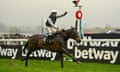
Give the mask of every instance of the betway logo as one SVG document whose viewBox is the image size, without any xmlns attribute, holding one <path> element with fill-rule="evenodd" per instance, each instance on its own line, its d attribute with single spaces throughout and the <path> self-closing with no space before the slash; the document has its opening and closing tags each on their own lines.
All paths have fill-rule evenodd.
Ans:
<svg viewBox="0 0 120 72">
<path fill-rule="evenodd" d="M 75 58 L 80 59 L 78 58 L 85 59 L 89 59 L 102 60 L 110 61 L 110 63 L 115 63 L 118 57 L 119 53 L 120 52 L 116 50 L 116 51 L 100 50 L 96 50 L 95 48 L 89 48 L 88 50 L 86 49 L 82 49 L 84 50 L 79 49 L 76 47 L 75 46 L 75 50 L 74 54 Z"/>
<path fill-rule="evenodd" d="M 13 58 L 11 59 L 15 59 L 18 51 L 18 49 L 10 48 L 1 48 L 0 46 L 0 56 L 7 56 Z"/>
<path fill-rule="evenodd" d="M 55 60 L 57 53 L 56 52 L 52 52 L 44 49 L 39 49 L 41 50 L 37 50 L 31 53 L 30 56 L 31 57 L 35 57 L 38 58 L 36 57 L 45 58 L 50 58 L 50 60 Z M 26 56 L 27 55 L 27 51 L 26 49 L 24 54 L 24 52 L 22 52 L 22 56 Z M 23 48 L 24 48 L 24 47 L 23 46 Z"/>
<path fill-rule="evenodd" d="M 91 46 L 95 47 L 93 46 L 98 47 L 118 47 L 120 43 L 120 41 L 116 41 L 113 39 L 112 39 L 108 41 L 102 41 L 102 39 L 98 39 L 96 42 L 94 39 L 92 40 L 93 39 L 89 40 L 84 40 L 78 43 L 73 39 L 69 39 L 67 42 L 67 48 L 69 49 L 73 49 L 73 47 L 76 43 L 77 46 Z M 99 42 L 99 40 L 100 40 L 100 41 Z M 112 42 L 112 40 L 113 40 L 113 41 Z"/>
</svg>

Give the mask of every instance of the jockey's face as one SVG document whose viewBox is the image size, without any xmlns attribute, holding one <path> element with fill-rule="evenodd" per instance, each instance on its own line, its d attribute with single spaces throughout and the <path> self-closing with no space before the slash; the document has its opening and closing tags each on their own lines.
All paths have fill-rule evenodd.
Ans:
<svg viewBox="0 0 120 72">
<path fill-rule="evenodd" d="M 56 17 L 57 13 L 52 13 L 52 16 Z"/>
</svg>

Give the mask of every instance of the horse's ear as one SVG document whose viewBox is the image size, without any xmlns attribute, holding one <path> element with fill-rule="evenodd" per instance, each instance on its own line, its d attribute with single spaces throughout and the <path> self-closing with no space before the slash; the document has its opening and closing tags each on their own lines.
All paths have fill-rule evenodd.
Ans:
<svg viewBox="0 0 120 72">
<path fill-rule="evenodd" d="M 71 29 L 77 30 L 77 27 L 75 26 L 71 26 Z"/>
<path fill-rule="evenodd" d="M 72 26 L 71 25 L 71 29 L 74 29 L 76 27 Z"/>
</svg>

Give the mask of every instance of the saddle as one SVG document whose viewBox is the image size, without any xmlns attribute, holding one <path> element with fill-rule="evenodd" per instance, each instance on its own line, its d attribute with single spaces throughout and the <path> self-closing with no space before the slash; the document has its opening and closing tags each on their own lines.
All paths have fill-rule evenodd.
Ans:
<svg viewBox="0 0 120 72">
<path fill-rule="evenodd" d="M 48 33 L 42 33 L 43 41 L 44 44 L 51 44 L 52 43 L 52 39 L 58 35 L 62 33 L 64 35 L 62 32 L 56 32 L 56 33 L 52 35 L 48 35 Z M 64 32 L 64 31 L 63 30 L 63 32 Z"/>
<path fill-rule="evenodd" d="M 54 35 L 48 35 L 48 33 L 42 33 L 41 36 L 42 34 L 43 42 L 45 45 L 53 43 L 52 42 L 53 37 L 54 39 Z"/>
</svg>

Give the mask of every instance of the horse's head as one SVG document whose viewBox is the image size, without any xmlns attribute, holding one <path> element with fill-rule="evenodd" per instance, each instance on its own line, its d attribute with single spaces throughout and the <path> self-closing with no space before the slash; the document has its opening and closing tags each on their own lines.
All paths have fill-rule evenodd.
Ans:
<svg viewBox="0 0 120 72">
<path fill-rule="evenodd" d="M 71 38 L 77 41 L 80 41 L 80 38 L 76 29 L 77 28 L 73 28 L 73 27 L 65 31 L 66 34 L 68 38 Z"/>
</svg>

